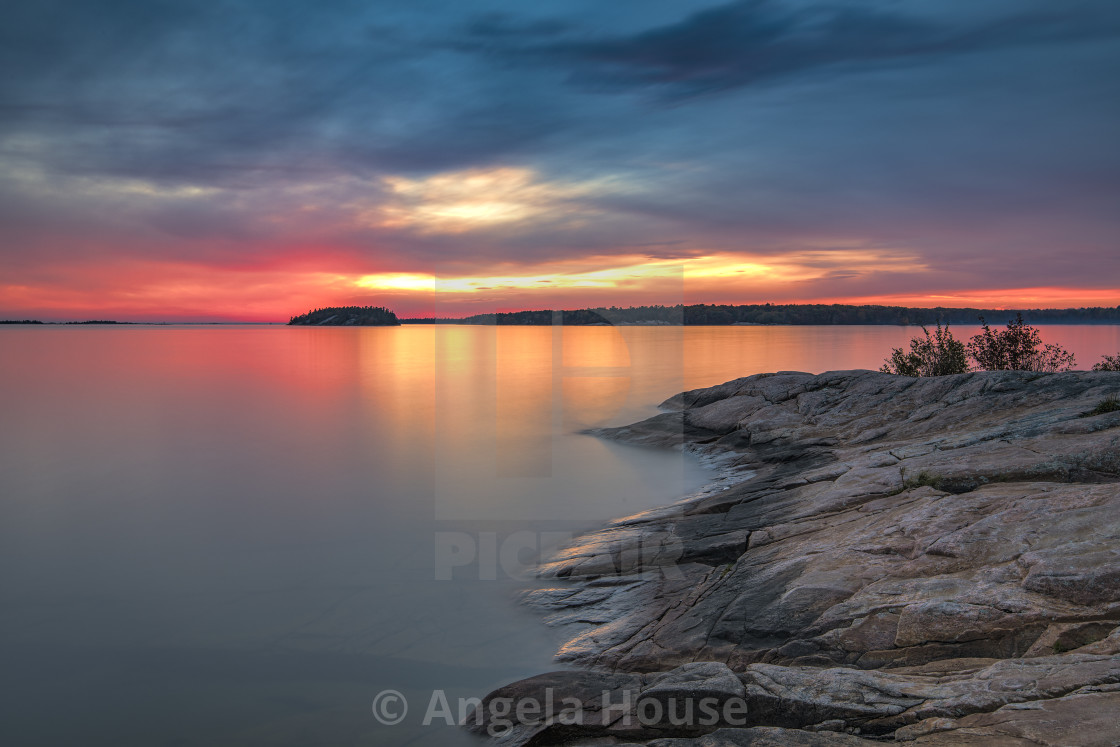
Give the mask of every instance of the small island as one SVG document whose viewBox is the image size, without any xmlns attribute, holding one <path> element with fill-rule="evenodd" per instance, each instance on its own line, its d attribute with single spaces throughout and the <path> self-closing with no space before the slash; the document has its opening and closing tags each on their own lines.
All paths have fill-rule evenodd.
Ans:
<svg viewBox="0 0 1120 747">
<path fill-rule="evenodd" d="M 291 326 L 399 326 L 400 322 L 394 312 L 384 307 L 367 306 L 363 307 L 353 306 L 346 307 L 329 307 L 316 309 L 301 315 L 292 317 L 287 323 Z"/>
</svg>

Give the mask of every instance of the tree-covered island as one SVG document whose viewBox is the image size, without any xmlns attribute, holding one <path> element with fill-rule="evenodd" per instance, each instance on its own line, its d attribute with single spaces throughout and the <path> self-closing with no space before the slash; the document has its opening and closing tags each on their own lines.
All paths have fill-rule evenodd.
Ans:
<svg viewBox="0 0 1120 747">
<path fill-rule="evenodd" d="M 400 324 L 395 313 L 387 308 L 371 306 L 360 307 L 356 306 L 336 307 L 319 308 L 298 316 L 293 316 L 287 324 L 295 326 L 396 326 Z"/>
</svg>

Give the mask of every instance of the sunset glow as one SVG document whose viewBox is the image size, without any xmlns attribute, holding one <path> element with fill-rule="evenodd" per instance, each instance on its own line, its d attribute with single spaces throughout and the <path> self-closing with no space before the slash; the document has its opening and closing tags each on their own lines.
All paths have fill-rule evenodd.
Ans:
<svg viewBox="0 0 1120 747">
<path fill-rule="evenodd" d="M 391 192 L 387 202 L 373 213 L 374 224 L 387 228 L 415 228 L 425 233 L 464 233 L 476 228 L 532 220 L 561 219 L 579 212 L 595 212 L 589 204 L 579 205 L 578 200 L 594 198 L 611 180 L 605 179 L 584 183 L 545 182 L 533 170 L 521 168 L 493 168 L 436 174 L 423 179 L 412 179 L 402 176 L 389 176 L 383 180 Z"/>
<path fill-rule="evenodd" d="M 1059 11 L 1030 2 L 994 6 L 852 8 L 850 17 L 816 0 L 682 8 L 676 3 L 593 9 L 551 3 L 509 5 L 508 15 L 450 3 L 438 14 L 404 5 L 390 13 L 335 6 L 259 19 L 239 9 L 232 19 L 202 7 L 138 20 L 145 33 L 74 6 L 82 34 L 54 21 L 28 22 L 37 45 L 13 48 L 12 75 L 0 97 L 6 116 L 0 128 L 0 318 L 282 322 L 310 308 L 343 304 L 391 306 L 400 316 L 459 315 L 486 311 L 629 304 L 841 302 L 923 306 L 1047 307 L 1120 304 L 1117 126 L 1120 122 L 1113 6 L 1094 2 Z M 225 39 L 220 70 L 213 70 L 213 39 Z M 247 30 L 235 44 L 225 37 L 232 21 Z M 892 40 L 884 29 L 908 29 L 905 40 Z M 113 64 L 105 48 L 135 64 Z"/>
<path fill-rule="evenodd" d="M 113 317 L 127 320 L 282 321 L 293 313 L 320 306 L 362 304 L 388 305 L 404 315 L 445 316 L 533 308 L 575 308 L 593 306 L 694 303 L 837 303 L 994 308 L 1054 308 L 1120 305 L 1120 292 L 1110 289 L 1039 287 L 1009 289 L 983 288 L 953 293 L 885 293 L 850 296 L 812 295 L 805 288 L 826 287 L 835 273 L 876 283 L 883 274 L 903 274 L 913 259 L 890 252 L 849 251 L 821 255 L 809 252 L 775 259 L 758 257 L 751 262 L 732 254 L 707 255 L 681 260 L 630 258 L 624 265 L 595 267 L 591 262 L 539 264 L 521 275 L 501 266 L 491 274 L 438 275 L 415 272 L 358 273 L 345 268 L 337 272 L 310 271 L 299 261 L 292 267 L 229 269 L 190 264 L 138 263 L 119 273 L 116 268 L 71 267 L 57 270 L 46 284 L 4 284 L 0 292 L 12 315 L 41 316 L 50 319 Z M 213 312 L 231 299 L 236 301 L 235 311 Z"/>
</svg>

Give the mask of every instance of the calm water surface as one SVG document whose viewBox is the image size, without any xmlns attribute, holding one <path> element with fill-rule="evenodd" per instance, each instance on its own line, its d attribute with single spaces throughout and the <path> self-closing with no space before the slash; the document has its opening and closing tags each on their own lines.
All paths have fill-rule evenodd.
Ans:
<svg viewBox="0 0 1120 747">
<path fill-rule="evenodd" d="M 418 724 L 434 689 L 444 689 L 451 701 L 548 668 L 557 641 L 513 600 L 529 582 L 518 575 L 534 554 L 605 520 L 666 503 L 701 485 L 709 475 L 689 457 L 620 447 L 578 434 L 586 427 L 634 421 L 675 392 L 761 371 L 873 368 L 915 331 L 900 327 L 526 328 L 462 327 L 340 328 L 132 327 L 0 327 L 0 744 L 364 745 L 473 745 L 459 730 Z M 1120 327 L 1043 327 L 1043 337 L 1073 349 L 1083 367 L 1120 348 Z M 403 723 L 390 729 L 372 718 L 371 700 L 386 687 L 405 693 L 412 709 Z"/>
</svg>

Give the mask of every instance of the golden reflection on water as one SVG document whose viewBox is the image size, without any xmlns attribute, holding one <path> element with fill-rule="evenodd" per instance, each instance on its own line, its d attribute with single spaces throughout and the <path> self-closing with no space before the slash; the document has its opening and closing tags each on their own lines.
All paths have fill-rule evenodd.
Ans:
<svg viewBox="0 0 1120 747">
<path fill-rule="evenodd" d="M 7 391 L 63 391 L 74 422 L 38 416 L 28 408 L 43 408 L 41 398 L 10 398 L 8 417 L 25 424 L 20 433 L 1 437 L 13 448 L 39 453 L 48 463 L 60 445 L 81 439 L 81 448 L 95 453 L 111 440 L 83 430 L 89 422 L 124 439 L 140 434 L 151 465 L 167 460 L 157 447 L 178 427 L 248 428 L 255 423 L 273 423 L 297 449 L 341 438 L 356 450 L 371 442 L 395 460 L 414 462 L 421 456 L 448 497 L 455 495 L 461 482 L 475 480 L 493 493 L 495 510 L 572 466 L 557 459 L 556 436 L 602 425 L 619 425 L 650 415 L 657 403 L 677 392 L 766 371 L 877 368 L 893 347 L 904 346 L 919 330 L 913 327 L 519 327 L 418 325 L 394 328 L 278 328 L 230 327 L 12 328 L 3 330 L 9 351 L 19 351 L 1 371 Z M 1120 327 L 1113 325 L 1042 326 L 1042 340 L 1064 345 L 1076 353 L 1080 369 L 1120 350 Z M 178 408 L 175 400 L 205 402 L 206 407 Z M 953 327 L 958 338 L 968 338 L 976 328 Z"/>
<path fill-rule="evenodd" d="M 565 376 L 562 382 L 563 412 L 563 425 L 565 430 L 578 431 L 597 426 L 611 421 L 627 398 L 632 380 L 627 376 Z"/>
<path fill-rule="evenodd" d="M 553 328 L 493 327 L 496 360 L 495 393 L 496 406 L 494 454 L 496 475 L 510 477 L 548 476 L 552 470 L 552 431 L 554 404 Z M 535 425 L 525 429 L 525 422 Z"/>
<path fill-rule="evenodd" d="M 628 339 L 623 335 L 627 328 L 589 326 L 585 327 L 562 327 L 563 360 L 564 369 L 629 368 L 631 361 Z"/>
<path fill-rule="evenodd" d="M 562 393 L 563 427 L 570 431 L 580 430 L 609 422 L 619 411 L 628 398 L 632 377 L 629 345 L 620 328 L 610 327 L 588 327 L 580 328 L 564 327 L 562 335 L 562 350 L 563 374 L 561 384 Z"/>
<path fill-rule="evenodd" d="M 393 422 L 395 433 L 408 434 L 409 442 L 397 445 L 401 450 L 431 449 L 436 468 L 453 474 L 463 471 L 478 479 L 550 478 L 557 467 L 554 442 L 556 432 L 570 433 L 597 426 L 622 424 L 651 414 L 654 405 L 675 393 L 757 373 L 787 370 L 814 372 L 859 368 L 878 368 L 892 347 L 905 346 L 919 328 L 890 326 L 590 327 L 455 326 L 442 325 L 393 328 L 287 330 L 283 335 L 302 335 L 304 368 L 293 373 L 320 394 L 357 384 L 359 400 L 377 411 L 378 423 Z M 1051 326 L 1042 328 L 1044 340 L 1062 343 L 1077 353 L 1081 367 L 1087 368 L 1102 354 L 1120 349 L 1120 327 Z M 967 339 L 977 329 L 953 328 L 958 337 Z M 362 373 L 355 383 L 348 373 L 357 365 Z"/>
</svg>

